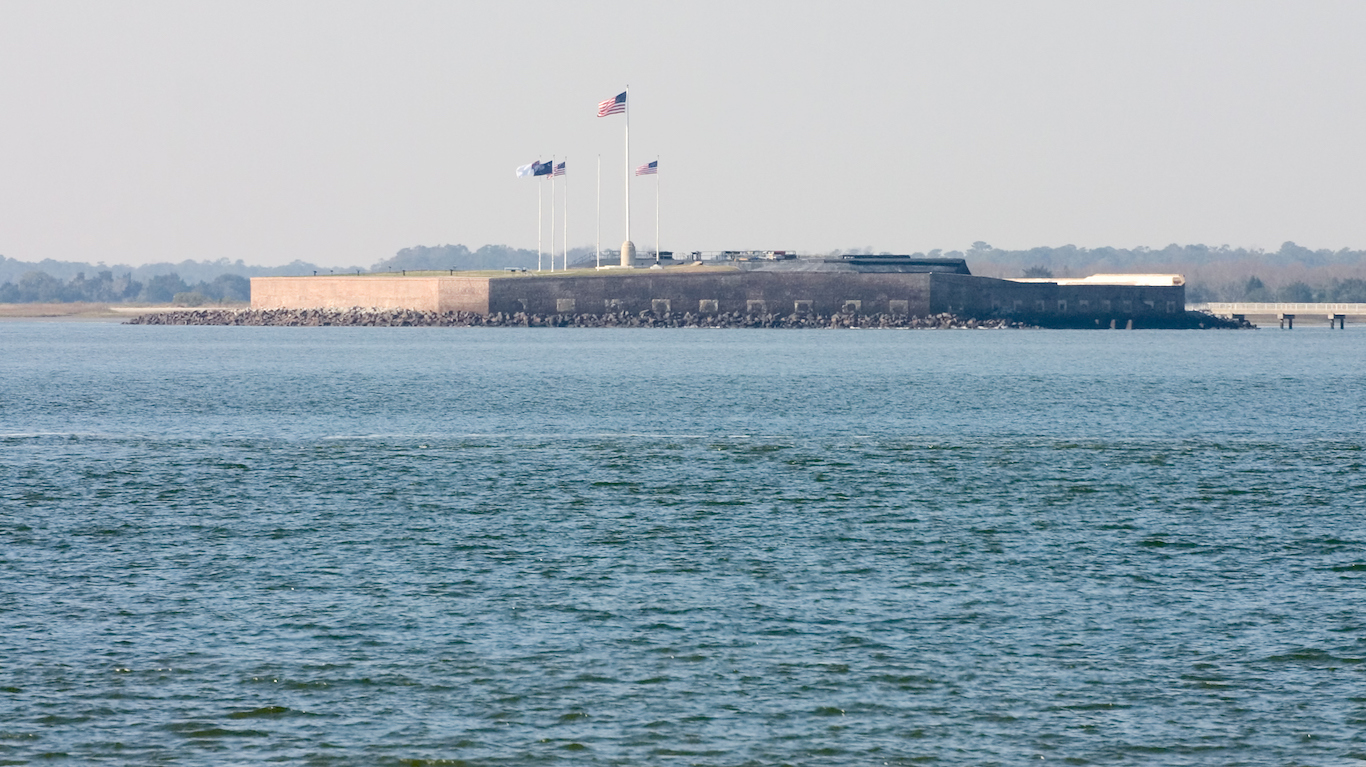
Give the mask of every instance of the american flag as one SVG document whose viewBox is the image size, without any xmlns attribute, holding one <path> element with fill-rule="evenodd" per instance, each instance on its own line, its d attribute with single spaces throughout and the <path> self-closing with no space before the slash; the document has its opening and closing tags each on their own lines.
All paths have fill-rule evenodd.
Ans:
<svg viewBox="0 0 1366 767">
<path fill-rule="evenodd" d="M 652 162 L 642 165 L 636 168 L 635 173 L 636 176 L 650 175 L 654 175 L 658 173 L 658 161 L 652 161 Z"/>
<path fill-rule="evenodd" d="M 626 102 L 627 92 L 622 92 L 613 98 L 600 102 L 598 106 L 598 117 L 604 117 L 609 115 L 625 113 L 626 109 Z"/>
<path fill-rule="evenodd" d="M 561 162 L 554 166 L 552 177 L 557 176 L 564 176 L 566 173 L 566 162 Z"/>
</svg>

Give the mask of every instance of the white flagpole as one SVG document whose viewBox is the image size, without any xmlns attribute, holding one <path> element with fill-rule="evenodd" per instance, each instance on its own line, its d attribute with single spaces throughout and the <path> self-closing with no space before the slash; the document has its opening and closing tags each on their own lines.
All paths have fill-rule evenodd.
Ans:
<svg viewBox="0 0 1366 767">
<path fill-rule="evenodd" d="M 601 269 L 601 155 L 597 155 L 597 179 L 596 183 L 597 209 L 596 257 L 597 263 L 597 267 Z"/>
<path fill-rule="evenodd" d="M 659 232 L 660 218 L 659 195 L 659 183 L 658 160 L 657 155 L 655 175 L 656 179 L 656 240 L 655 245 L 656 263 L 659 263 L 661 258 L 660 253 L 660 236 Z"/>
<path fill-rule="evenodd" d="M 625 187 L 625 217 L 626 241 L 631 242 L 630 222 L 630 182 L 632 170 L 630 165 L 629 148 L 629 114 L 631 102 L 629 95 L 629 84 L 626 88 L 626 100 L 624 116 L 625 120 L 625 165 L 624 169 Z"/>
<path fill-rule="evenodd" d="M 567 157 L 565 158 L 566 172 L 564 186 L 564 209 L 563 232 L 562 236 L 563 242 L 563 263 L 564 271 L 568 271 L 568 247 L 567 243 L 568 237 L 568 190 L 567 167 Z"/>
<path fill-rule="evenodd" d="M 539 184 L 539 179 L 533 179 L 537 182 L 538 196 L 538 272 L 542 271 L 543 255 L 542 236 L 544 215 L 543 214 L 543 191 Z"/>
<path fill-rule="evenodd" d="M 551 171 L 550 177 L 551 185 L 551 190 L 550 233 L 549 241 L 550 247 L 550 271 L 554 273 L 555 269 L 554 247 L 555 233 L 555 158 L 552 154 Z"/>
</svg>

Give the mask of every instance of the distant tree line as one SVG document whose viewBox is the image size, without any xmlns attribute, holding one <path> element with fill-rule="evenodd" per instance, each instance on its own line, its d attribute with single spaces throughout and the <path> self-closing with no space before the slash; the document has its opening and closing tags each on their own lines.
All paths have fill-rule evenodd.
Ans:
<svg viewBox="0 0 1366 767">
<path fill-rule="evenodd" d="M 1366 250 L 1312 250 L 1288 241 L 1275 251 L 1224 246 L 1172 245 L 1159 249 L 1080 248 L 1072 245 L 1015 250 L 998 249 L 980 240 L 965 251 L 930 251 L 926 256 L 964 258 L 974 274 L 1002 277 L 1079 277 L 1101 273 L 1174 273 L 1186 276 L 1187 300 L 1194 303 L 1220 301 L 1366 302 Z"/>
<path fill-rule="evenodd" d="M 90 275 L 108 271 L 144 283 L 154 277 L 174 273 L 189 285 L 211 282 L 220 275 L 229 274 L 245 277 L 264 276 L 284 276 L 310 274 L 314 271 L 322 271 L 324 267 L 298 260 L 282 266 L 271 267 L 247 265 L 242 260 L 230 261 L 226 259 L 198 261 L 187 260 L 176 263 L 154 263 L 137 266 L 94 264 L 85 262 L 59 261 L 48 259 L 36 262 L 27 262 L 0 256 L 0 284 L 7 282 L 16 283 L 30 272 L 43 272 L 66 283 L 80 274 Z M 334 268 L 339 272 L 354 271 L 356 267 Z"/>
<path fill-rule="evenodd" d="M 485 245 L 474 251 L 463 245 L 416 246 L 402 249 L 392 257 L 381 261 L 372 268 L 375 272 L 409 270 L 419 271 L 440 270 L 455 270 L 468 271 L 513 268 L 537 269 L 538 263 L 538 251 L 512 248 L 504 245 Z M 542 259 L 548 268 L 548 254 L 542 254 Z M 571 262 L 575 259 L 571 249 Z"/>
<path fill-rule="evenodd" d="M 1366 303 L 1366 279 L 1355 278 L 1335 279 L 1325 285 L 1314 286 L 1301 281 L 1292 282 L 1274 289 L 1268 286 L 1258 276 L 1252 276 L 1242 285 L 1242 295 L 1237 300 L 1252 302 L 1325 302 Z"/>
<path fill-rule="evenodd" d="M 117 275 L 111 270 L 102 270 L 90 278 L 79 272 L 67 282 L 40 271 L 27 272 L 16 282 L 0 283 L 0 303 L 49 303 L 72 302 L 115 303 L 131 302 L 160 303 L 174 303 L 187 306 L 197 306 L 210 303 L 245 302 L 250 300 L 250 281 L 244 277 L 228 274 L 221 275 L 210 281 L 189 285 L 174 272 L 151 277 L 145 282 L 136 280 L 128 273 Z"/>
<path fill-rule="evenodd" d="M 1106 247 L 1088 249 L 1070 245 L 1054 247 L 1038 247 L 1026 250 L 1004 250 L 995 248 L 985 242 L 977 241 L 966 251 L 952 251 L 941 255 L 966 258 L 973 263 L 1016 263 L 1062 270 L 1099 264 L 1106 265 L 1118 271 L 1136 271 L 1135 267 L 1165 263 L 1183 263 L 1197 265 L 1237 262 L 1255 262 L 1318 267 L 1336 264 L 1361 266 L 1366 255 L 1366 251 L 1346 249 L 1336 250 L 1312 250 L 1287 241 L 1277 251 L 1268 251 L 1258 248 L 1233 248 L 1227 245 L 1213 247 L 1201 244 L 1182 245 L 1172 244 L 1160 249 L 1141 247 L 1126 249 Z"/>
<path fill-rule="evenodd" d="M 1366 250 L 1312 250 L 1287 241 L 1277 251 L 1200 245 L 1172 245 L 1159 249 L 1080 248 L 1073 245 L 1015 250 L 998 249 L 980 240 L 964 251 L 933 250 L 916 256 L 964 258 L 974 274 L 998 277 L 1078 277 L 1098 273 L 1135 272 L 1184 274 L 1187 281 L 1187 299 L 1192 302 L 1223 301 L 1366 302 Z M 250 300 L 249 277 L 257 276 L 399 271 L 487 270 L 549 267 L 549 254 L 501 245 L 485 245 L 474 251 L 461 244 L 407 247 L 369 268 L 327 268 L 299 260 L 280 267 L 248 266 L 240 260 L 194 261 L 119 267 L 47 260 L 31 264 L 0 256 L 0 303 L 89 301 L 199 304 Z M 570 266 L 594 263 L 595 249 L 590 246 L 570 249 Z M 826 255 L 875 253 L 871 246 L 830 252 Z"/>
</svg>

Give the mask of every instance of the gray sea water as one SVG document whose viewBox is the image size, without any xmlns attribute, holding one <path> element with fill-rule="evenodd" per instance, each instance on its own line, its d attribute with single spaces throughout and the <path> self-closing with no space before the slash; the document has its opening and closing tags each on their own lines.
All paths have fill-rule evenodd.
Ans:
<svg viewBox="0 0 1366 767">
<path fill-rule="evenodd" d="M 100 324 L 0 323 L 0 764 L 615 765 L 1000 764 L 1333 765 L 1366 763 L 1366 331 L 754 331 L 139 327 Z"/>
</svg>

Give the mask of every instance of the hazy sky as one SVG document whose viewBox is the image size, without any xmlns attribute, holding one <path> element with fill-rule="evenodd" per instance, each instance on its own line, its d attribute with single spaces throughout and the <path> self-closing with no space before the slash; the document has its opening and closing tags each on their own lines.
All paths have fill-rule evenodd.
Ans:
<svg viewBox="0 0 1366 767">
<path fill-rule="evenodd" d="M 631 163 L 660 158 L 664 248 L 683 250 L 758 248 L 816 251 L 863 246 L 897 252 L 965 248 L 978 239 L 1006 248 L 1065 244 L 1131 246 L 1197 242 L 1275 248 L 1288 239 L 1314 248 L 1366 247 L 1366 2 L 1161 1 L 841 2 L 469 2 L 0 0 L 0 254 L 27 261 L 48 258 L 118 263 L 227 258 L 272 265 L 299 258 L 327 265 L 371 264 L 406 246 L 448 243 L 536 246 L 537 181 L 515 178 L 515 167 L 536 159 L 569 158 L 570 245 L 593 245 L 595 234 L 594 162 L 602 155 L 602 242 L 615 249 L 624 235 L 622 117 L 596 118 L 596 103 L 631 85 Z M 633 179 L 633 240 L 643 249 L 654 245 L 654 179 Z"/>
</svg>

